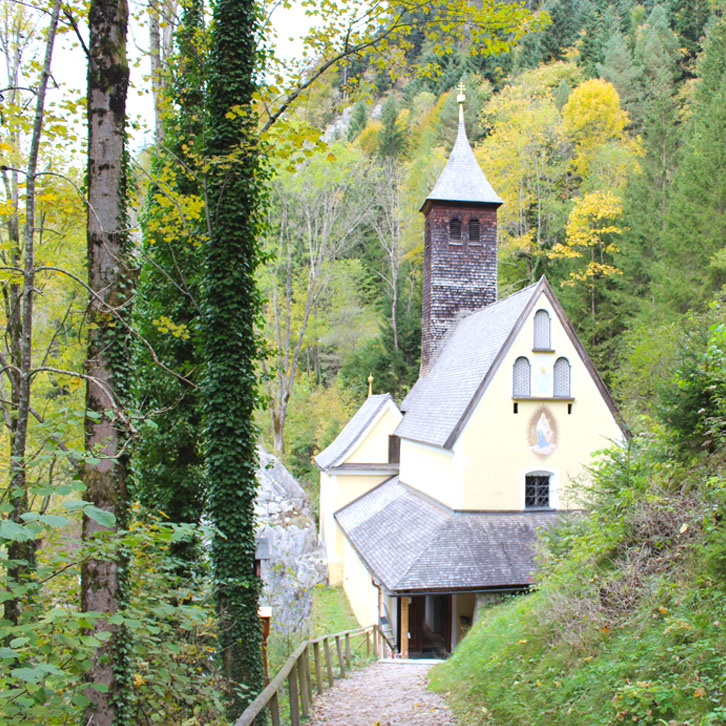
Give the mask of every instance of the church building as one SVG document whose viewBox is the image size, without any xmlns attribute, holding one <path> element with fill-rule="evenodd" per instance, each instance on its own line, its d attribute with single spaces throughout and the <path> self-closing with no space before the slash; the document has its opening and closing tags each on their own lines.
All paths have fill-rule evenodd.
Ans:
<svg viewBox="0 0 726 726">
<path fill-rule="evenodd" d="M 586 483 L 593 452 L 625 438 L 616 407 L 546 278 L 500 300 L 497 294 L 497 209 L 502 203 L 476 161 L 466 135 L 460 96 L 459 133 L 447 164 L 421 209 L 425 217 L 424 277 L 421 376 L 399 406 L 389 394 L 370 395 L 334 441 L 314 459 L 320 471 L 320 532 L 326 548 L 330 584 L 342 584 L 361 625 L 381 622 L 403 657 L 444 656 L 451 652 L 475 618 L 477 609 L 505 594 L 526 591 L 534 581 L 536 532 L 555 523 L 559 512 L 582 508 L 578 494 Z"/>
</svg>

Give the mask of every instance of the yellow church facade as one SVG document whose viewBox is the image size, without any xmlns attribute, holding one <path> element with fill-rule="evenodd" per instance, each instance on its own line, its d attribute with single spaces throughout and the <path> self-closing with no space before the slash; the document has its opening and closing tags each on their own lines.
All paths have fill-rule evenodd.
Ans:
<svg viewBox="0 0 726 726">
<path fill-rule="evenodd" d="M 381 622 L 403 657 L 448 655 L 475 618 L 477 608 L 508 593 L 527 591 L 534 581 L 536 532 L 553 525 L 562 511 L 580 509 L 594 452 L 622 441 L 625 434 L 609 394 L 545 278 L 501 300 L 496 287 L 496 210 L 501 202 L 477 164 L 460 119 L 459 136 L 442 176 L 422 207 L 426 223 L 421 377 L 399 406 L 389 394 L 371 395 L 335 440 L 315 458 L 320 472 L 320 531 L 327 550 L 330 583 L 343 585 L 359 623 Z"/>
</svg>

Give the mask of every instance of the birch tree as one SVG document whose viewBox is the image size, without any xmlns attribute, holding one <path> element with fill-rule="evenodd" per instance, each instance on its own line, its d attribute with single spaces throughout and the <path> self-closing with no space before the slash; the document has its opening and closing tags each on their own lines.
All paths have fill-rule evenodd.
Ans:
<svg viewBox="0 0 726 726">
<path fill-rule="evenodd" d="M 37 286 L 36 244 L 43 234 L 43 222 L 38 220 L 37 198 L 40 176 L 38 166 L 45 114 L 46 93 L 51 71 L 51 63 L 60 10 L 59 0 L 51 6 L 36 89 L 23 87 L 24 69 L 36 35 L 32 32 L 33 18 L 21 8 L 11 9 L 7 3 L 3 5 L 4 28 L 0 37 L 6 61 L 6 98 L 2 109 L 3 137 L 0 146 L 9 163 L 1 164 L 5 197 L 3 208 L 4 234 L 0 234 L 0 267 L 5 324 L 5 350 L 0 353 L 0 362 L 10 397 L 1 402 L 4 422 L 9 432 L 10 451 L 9 480 L 3 498 L 7 496 L 10 506 L 8 520 L 19 528 L 30 510 L 27 453 L 29 428 L 34 411 L 31 399 L 32 379 L 43 371 L 35 365 L 33 343 L 35 319 L 34 308 Z M 18 536 L 7 543 L 9 567 L 7 572 L 10 592 L 19 592 L 18 585 L 33 570 L 37 543 L 33 537 L 21 536 L 18 529 Z M 17 595 L 4 600 L 4 616 L 9 621 L 17 625 L 20 615 L 21 597 Z M 26 104 L 35 106 L 29 140 L 25 137 L 22 109 Z M 24 166 L 19 166 L 26 140 L 28 150 Z M 32 92 L 35 104 L 22 98 Z"/>
<path fill-rule="evenodd" d="M 311 319 L 321 298 L 329 286 L 336 262 L 359 240 L 371 199 L 366 163 L 356 151 L 336 145 L 328 154 L 315 157 L 303 164 L 293 173 L 280 174 L 271 186 L 271 203 L 263 250 L 270 259 L 261 277 L 267 340 L 271 352 L 262 364 L 272 426 L 274 451 L 278 455 L 284 453 L 284 430 L 289 402 L 293 391 L 300 355 Z"/>
</svg>

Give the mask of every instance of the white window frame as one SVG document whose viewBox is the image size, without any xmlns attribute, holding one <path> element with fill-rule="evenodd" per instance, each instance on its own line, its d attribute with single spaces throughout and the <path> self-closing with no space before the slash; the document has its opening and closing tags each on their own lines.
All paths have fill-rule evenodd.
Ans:
<svg viewBox="0 0 726 726">
<path fill-rule="evenodd" d="M 558 398 L 567 398 L 565 399 L 573 398 L 572 381 L 572 365 L 567 357 L 563 356 L 559 356 L 556 360 L 553 366 L 553 397 Z M 557 380 L 556 368 L 560 361 L 564 361 L 566 363 L 568 372 L 568 389 L 566 394 L 558 393 L 556 384 Z"/>
<path fill-rule="evenodd" d="M 535 313 L 533 320 L 533 350 L 552 350 L 552 340 L 551 317 L 548 311 L 544 308 L 540 308 Z M 546 345 L 538 345 L 539 340 L 538 339 L 538 319 L 542 320 L 543 316 L 546 316 L 547 324 L 547 338 Z"/>
<path fill-rule="evenodd" d="M 526 477 L 539 475 L 542 476 L 549 476 L 550 489 L 549 494 L 549 509 L 558 511 L 560 502 L 560 477 L 559 470 L 553 468 L 541 466 L 533 469 L 525 469 L 520 472 L 520 509 L 523 511 L 549 511 L 537 509 L 526 508 L 525 504 L 526 498 Z"/>
<path fill-rule="evenodd" d="M 527 356 L 518 356 L 515 360 L 512 366 L 512 398 L 529 398 L 532 394 L 532 366 L 531 362 Z M 525 393 L 518 392 L 515 385 L 516 383 L 515 372 L 517 367 L 517 363 L 521 360 L 526 361 L 528 374 L 527 377 L 527 392 Z"/>
</svg>

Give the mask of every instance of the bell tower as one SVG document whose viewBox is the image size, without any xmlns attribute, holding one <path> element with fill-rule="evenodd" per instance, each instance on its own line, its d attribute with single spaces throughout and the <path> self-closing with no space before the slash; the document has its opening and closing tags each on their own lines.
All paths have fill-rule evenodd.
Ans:
<svg viewBox="0 0 726 726">
<path fill-rule="evenodd" d="M 436 356 L 437 351 L 454 323 L 466 314 L 478 310 L 497 299 L 497 247 L 496 243 L 497 209 L 503 203 L 490 184 L 475 158 L 466 134 L 463 111 L 465 98 L 461 82 L 457 99 L 459 106 L 459 122 L 457 138 L 447 163 L 432 191 L 421 207 L 425 220 L 424 272 L 422 327 L 421 375 L 426 375 Z"/>
</svg>

